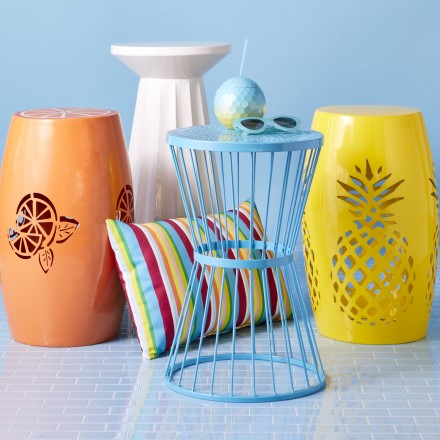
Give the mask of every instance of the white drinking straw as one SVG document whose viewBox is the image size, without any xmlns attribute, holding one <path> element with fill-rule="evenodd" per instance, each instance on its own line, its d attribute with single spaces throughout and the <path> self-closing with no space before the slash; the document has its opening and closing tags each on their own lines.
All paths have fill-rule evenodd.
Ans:
<svg viewBox="0 0 440 440">
<path fill-rule="evenodd" d="M 244 64 L 245 57 L 246 53 L 248 39 L 246 37 L 245 42 L 243 52 L 241 63 L 240 71 L 239 75 L 240 77 L 242 76 L 242 72 Z"/>
</svg>

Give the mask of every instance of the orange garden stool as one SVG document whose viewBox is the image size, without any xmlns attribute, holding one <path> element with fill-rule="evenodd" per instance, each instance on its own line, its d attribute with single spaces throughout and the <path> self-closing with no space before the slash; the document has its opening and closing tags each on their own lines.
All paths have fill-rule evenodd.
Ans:
<svg viewBox="0 0 440 440">
<path fill-rule="evenodd" d="M 95 344 L 118 336 L 125 302 L 105 227 L 105 218 L 118 218 L 125 221 L 133 219 L 133 198 L 127 153 L 119 115 L 116 111 L 84 108 L 65 108 L 22 111 L 13 115 L 4 154 L 0 182 L 0 256 L 4 304 L 12 336 L 16 341 L 32 345 L 65 347 Z"/>
</svg>

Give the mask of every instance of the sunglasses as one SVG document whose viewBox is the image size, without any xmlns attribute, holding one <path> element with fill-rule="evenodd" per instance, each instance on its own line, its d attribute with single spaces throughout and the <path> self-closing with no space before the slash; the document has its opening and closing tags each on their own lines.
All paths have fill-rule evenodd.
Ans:
<svg viewBox="0 0 440 440">
<path fill-rule="evenodd" d="M 233 123 L 234 128 L 249 134 L 257 134 L 265 132 L 271 132 L 281 130 L 279 131 L 292 132 L 298 130 L 300 123 L 300 119 L 295 116 L 278 116 L 270 118 L 248 117 L 235 120 Z"/>
</svg>

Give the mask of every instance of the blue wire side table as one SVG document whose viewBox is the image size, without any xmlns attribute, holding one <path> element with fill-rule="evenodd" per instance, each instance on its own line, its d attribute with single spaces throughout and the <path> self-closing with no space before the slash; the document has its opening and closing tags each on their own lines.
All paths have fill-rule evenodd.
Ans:
<svg viewBox="0 0 440 440">
<path fill-rule="evenodd" d="M 164 376 L 170 389 L 188 396 L 209 400 L 227 402 L 264 402 L 291 399 L 311 394 L 325 387 L 325 375 L 294 262 L 294 252 L 304 208 L 324 136 L 315 131 L 280 132 L 256 135 L 248 135 L 228 130 L 220 126 L 201 126 L 173 130 L 167 133 L 167 142 L 170 146 L 185 211 L 189 223 L 194 251 L 194 261 Z M 238 273 L 244 273 L 249 281 L 248 309 L 249 313 L 248 327 L 238 330 L 236 323 L 238 312 Z M 261 220 L 263 236 L 255 237 L 255 233 L 242 234 L 238 206 L 244 200 L 249 200 L 249 231 L 253 231 L 254 223 Z M 213 333 L 195 338 L 195 327 L 205 329 L 207 316 L 217 312 L 218 326 Z M 220 317 L 223 301 L 229 300 L 232 323 L 227 332 L 221 330 Z M 254 290 L 258 282 L 263 292 L 263 318 L 256 323 Z M 213 309 L 211 299 L 215 277 L 221 280 L 221 290 L 218 307 Z M 268 272 L 274 275 L 278 314 L 278 320 L 273 319 L 274 301 L 268 279 Z M 227 270 L 235 273 L 235 284 L 225 280 Z M 224 299 L 226 282 L 231 296 Z M 200 280 L 205 278 L 205 291 L 203 294 Z"/>
</svg>

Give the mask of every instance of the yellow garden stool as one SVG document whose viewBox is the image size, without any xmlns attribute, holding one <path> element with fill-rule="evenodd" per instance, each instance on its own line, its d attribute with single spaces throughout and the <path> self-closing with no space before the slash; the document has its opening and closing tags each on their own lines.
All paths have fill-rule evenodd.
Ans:
<svg viewBox="0 0 440 440">
<path fill-rule="evenodd" d="M 320 156 L 303 218 L 303 246 L 308 286 L 318 330 L 322 335 L 341 341 L 370 344 L 392 344 L 414 341 L 425 337 L 434 293 L 438 251 L 438 194 L 432 158 L 422 113 L 418 109 L 390 106 L 332 106 L 317 109 L 314 116 L 312 128 L 324 134 L 324 146 Z"/>
</svg>

